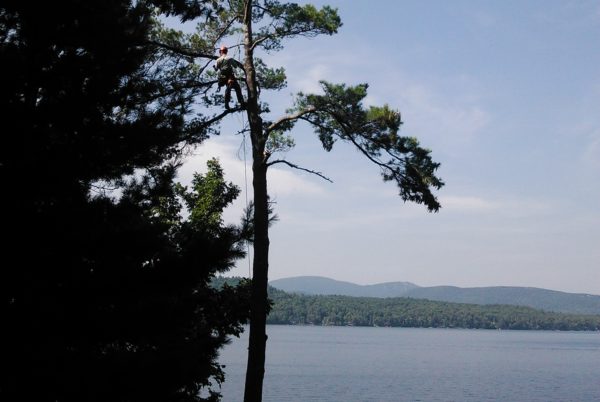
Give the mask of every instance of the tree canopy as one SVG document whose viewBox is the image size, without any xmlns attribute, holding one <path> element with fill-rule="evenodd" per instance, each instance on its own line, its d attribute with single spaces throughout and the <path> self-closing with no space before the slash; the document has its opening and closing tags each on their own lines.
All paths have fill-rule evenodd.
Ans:
<svg viewBox="0 0 600 402">
<path fill-rule="evenodd" d="M 4 400 L 68 401 L 217 400 L 217 392 L 205 388 L 224 379 L 217 358 L 219 349 L 231 335 L 239 334 L 248 316 L 246 287 L 214 289 L 207 285 L 214 274 L 228 270 L 244 254 L 241 228 L 223 224 L 220 213 L 240 192 L 232 183 L 226 183 L 217 161 L 210 161 L 205 175 L 197 175 L 190 189 L 175 184 L 177 169 L 187 149 L 202 142 L 209 135 L 212 116 L 189 116 L 193 99 L 201 93 L 203 86 L 182 87 L 193 72 L 178 69 L 178 60 L 151 43 L 157 36 L 156 7 L 188 18 L 200 16 L 210 19 L 213 12 L 210 1 L 174 2 L 128 0 L 39 2 L 8 0 L 0 5 L 0 103 L 4 127 L 0 150 L 0 176 L 5 192 L 0 205 L 5 215 L 0 294 L 2 322 L 0 398 Z"/>
</svg>

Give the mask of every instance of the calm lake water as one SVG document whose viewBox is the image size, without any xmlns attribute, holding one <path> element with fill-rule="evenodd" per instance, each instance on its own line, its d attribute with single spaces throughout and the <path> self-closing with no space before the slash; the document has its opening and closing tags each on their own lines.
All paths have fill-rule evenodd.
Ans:
<svg viewBox="0 0 600 402">
<path fill-rule="evenodd" d="M 268 326 L 267 363 L 264 387 L 264 402 L 338 401 L 342 402 L 385 401 L 600 401 L 600 333 L 579 332 L 511 331 L 440 329 L 333 327 L 288 326 Z M 239 339 L 235 338 L 222 352 L 220 362 L 226 365 L 226 381 L 222 388 L 223 402 L 242 401 L 246 361 L 247 337 L 246 333 Z"/>
</svg>

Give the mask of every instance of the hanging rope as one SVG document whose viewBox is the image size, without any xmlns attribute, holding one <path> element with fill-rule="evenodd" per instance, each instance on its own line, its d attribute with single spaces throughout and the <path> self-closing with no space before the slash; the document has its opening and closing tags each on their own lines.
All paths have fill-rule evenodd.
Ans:
<svg viewBox="0 0 600 402">
<path fill-rule="evenodd" d="M 245 187 L 244 192 L 245 194 L 246 212 L 248 212 L 249 205 L 248 196 L 248 188 L 247 167 L 246 144 L 246 134 L 247 126 L 242 112 L 241 114 L 237 114 L 238 118 L 242 120 L 240 126 L 242 126 L 243 138 L 242 144 L 243 148 L 244 166 L 244 175 Z M 247 253 L 249 276 L 250 280 L 252 277 L 252 269 L 250 251 L 250 245 L 247 241 Z M 240 63 L 241 51 L 241 46 L 237 46 L 236 49 L 237 56 L 236 58 Z M 237 44 L 240 45 L 242 38 L 242 34 L 241 31 L 238 35 L 238 39 Z M 246 218 L 250 218 L 248 215 Z M 245 77 L 245 70 L 244 75 Z"/>
<path fill-rule="evenodd" d="M 242 142 L 244 165 L 244 178 L 245 186 L 244 190 L 245 196 L 245 211 L 248 212 L 249 211 L 248 188 L 247 165 L 246 144 L 246 134 L 249 124 L 245 120 L 243 116 L 243 112 L 242 114 L 235 114 L 239 124 L 242 128 L 238 134 L 242 132 L 243 138 Z M 238 36 L 238 40 L 236 44 L 236 55 L 235 59 L 240 62 L 241 52 L 240 47 L 241 49 L 242 32 Z M 252 267 L 250 253 L 250 244 L 251 243 L 247 242 L 247 254 L 248 262 L 249 278 L 252 279 Z M 247 215 L 245 218 L 249 218 Z"/>
<path fill-rule="evenodd" d="M 248 185 L 247 164 L 246 141 L 246 135 L 248 130 L 249 124 L 244 117 L 244 113 L 240 113 L 235 115 L 241 129 L 237 134 L 242 134 L 243 136 L 241 147 L 242 149 L 244 165 L 244 180 L 245 210 L 246 214 L 249 210 Z M 247 242 L 247 250 L 248 262 L 249 278 L 253 277 L 252 276 L 252 270 L 250 254 L 250 244 L 251 243 Z M 249 218 L 245 215 L 245 219 Z M 239 156 L 239 148 L 238 151 L 238 158 Z"/>
<path fill-rule="evenodd" d="M 244 129 L 243 136 L 243 144 L 244 166 L 244 170 L 245 190 L 245 194 L 246 212 L 248 212 L 249 205 L 248 198 L 248 188 L 247 169 L 246 146 L 246 133 Z M 248 260 L 249 278 L 252 278 L 251 266 L 250 249 L 250 245 L 247 241 L 247 256 Z M 245 217 L 249 219 L 249 216 Z"/>
</svg>

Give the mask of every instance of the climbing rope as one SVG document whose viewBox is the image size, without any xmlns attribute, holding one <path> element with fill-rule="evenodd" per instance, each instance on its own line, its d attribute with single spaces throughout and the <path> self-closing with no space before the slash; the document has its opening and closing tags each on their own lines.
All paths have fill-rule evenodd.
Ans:
<svg viewBox="0 0 600 402">
<path fill-rule="evenodd" d="M 243 135 L 242 143 L 241 145 L 243 157 L 244 165 L 244 180 L 245 186 L 244 190 L 245 200 L 245 212 L 249 212 L 248 187 L 247 162 L 246 145 L 246 135 L 248 130 L 249 124 L 245 120 L 242 114 L 235 114 L 239 124 L 242 128 L 238 133 Z M 252 271 L 250 253 L 250 245 L 247 241 L 247 252 L 248 260 L 249 278 L 253 277 L 252 276 Z M 249 217 L 246 215 L 245 219 Z M 239 150 L 238 152 L 238 158 L 239 156 Z"/>
<path fill-rule="evenodd" d="M 242 129 L 243 138 L 242 142 L 244 162 L 244 177 L 245 187 L 244 192 L 245 194 L 246 212 L 248 212 L 249 205 L 248 196 L 248 188 L 247 167 L 246 144 L 246 136 L 247 126 L 244 118 L 243 113 L 239 114 L 236 114 L 241 123 Z M 241 31 L 238 35 L 238 39 L 236 43 L 239 46 L 236 46 L 236 60 L 241 63 L 241 48 L 240 44 L 242 40 L 242 35 Z M 250 245 L 247 241 L 247 256 L 248 262 L 249 278 L 252 278 L 252 272 L 250 252 Z M 245 217 L 248 219 L 251 217 L 247 216 Z M 244 72 L 244 78 L 245 76 L 245 70 Z"/>
<path fill-rule="evenodd" d="M 243 136 L 243 144 L 244 166 L 244 170 L 245 190 L 245 194 L 246 212 L 248 212 L 249 203 L 248 200 L 248 188 L 247 169 L 246 146 L 246 133 L 244 129 Z M 250 250 L 250 246 L 249 242 L 246 242 L 247 246 L 247 253 L 249 274 L 249 278 L 252 278 L 251 265 Z M 251 217 L 247 216 L 246 218 L 248 219 Z"/>
</svg>

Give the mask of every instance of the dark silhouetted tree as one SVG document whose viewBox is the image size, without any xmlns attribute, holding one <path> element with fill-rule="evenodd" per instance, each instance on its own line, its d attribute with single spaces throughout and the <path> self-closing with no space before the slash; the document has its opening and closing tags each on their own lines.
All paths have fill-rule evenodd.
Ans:
<svg viewBox="0 0 600 402">
<path fill-rule="evenodd" d="M 4 401 L 179 401 L 218 400 L 217 393 L 202 388 L 223 380 L 223 373 L 216 360 L 219 349 L 232 334 L 239 334 L 248 315 L 245 287 L 214 289 L 208 285 L 215 274 L 227 271 L 243 254 L 241 229 L 223 224 L 221 213 L 240 191 L 226 182 L 216 160 L 210 163 L 206 175 L 197 175 L 189 189 L 174 184 L 177 169 L 186 148 L 199 144 L 210 134 L 211 117 L 189 117 L 190 106 L 203 88 L 178 86 L 190 73 L 178 71 L 177 61 L 151 43 L 156 34 L 155 5 L 167 12 L 212 20 L 211 1 L 182 2 L 103 0 L 44 2 L 6 0 L 0 6 L 0 101 L 3 131 L 0 141 L 0 177 L 3 189 L 0 205 L 3 216 L 2 266 L 0 280 L 0 309 L 2 317 L 0 399 Z"/>
</svg>

